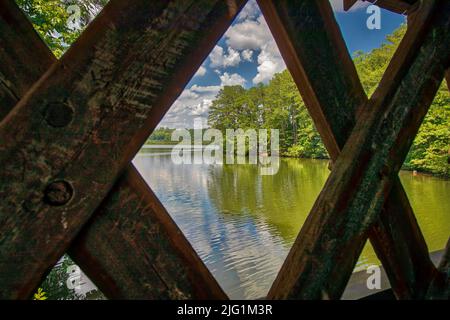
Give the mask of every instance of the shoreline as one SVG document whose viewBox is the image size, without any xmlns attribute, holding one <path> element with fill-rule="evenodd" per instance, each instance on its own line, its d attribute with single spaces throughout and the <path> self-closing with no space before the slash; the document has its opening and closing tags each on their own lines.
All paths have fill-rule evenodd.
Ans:
<svg viewBox="0 0 450 320">
<path fill-rule="evenodd" d="M 431 172 L 422 171 L 418 169 L 409 168 L 402 166 L 401 171 L 411 172 L 413 175 L 420 176 L 431 177 L 440 179 L 445 180 L 450 180 L 450 176 L 440 174 L 436 174 Z M 143 145 L 142 149 L 170 149 L 174 146 L 179 144 L 179 142 L 165 141 L 159 142 L 148 142 Z M 298 157 L 294 157 L 281 154 L 279 158 L 292 159 L 304 159 L 319 160 L 330 161 L 330 158 L 316 158 Z M 192 145 L 185 145 L 197 150 L 207 145 L 198 146 Z"/>
</svg>

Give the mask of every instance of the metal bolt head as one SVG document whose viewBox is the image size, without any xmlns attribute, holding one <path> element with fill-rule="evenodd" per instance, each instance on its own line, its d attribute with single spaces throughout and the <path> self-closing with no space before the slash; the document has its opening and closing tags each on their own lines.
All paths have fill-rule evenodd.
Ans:
<svg viewBox="0 0 450 320">
<path fill-rule="evenodd" d="M 73 188 L 70 183 L 66 181 L 60 180 L 62 181 L 55 181 L 48 185 L 44 192 L 44 202 L 52 206 L 62 206 L 68 203 L 72 199 L 73 195 Z"/>
<path fill-rule="evenodd" d="M 45 119 L 48 124 L 53 127 L 57 128 L 61 128 L 67 126 L 71 122 L 73 118 L 74 110 L 66 103 L 49 103 L 45 111 Z"/>
</svg>

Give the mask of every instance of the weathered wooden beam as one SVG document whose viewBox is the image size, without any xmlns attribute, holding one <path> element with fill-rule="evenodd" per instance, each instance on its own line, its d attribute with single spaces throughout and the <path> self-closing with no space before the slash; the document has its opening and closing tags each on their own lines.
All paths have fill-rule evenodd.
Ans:
<svg viewBox="0 0 450 320">
<path fill-rule="evenodd" d="M 434 276 L 434 278 L 429 288 L 427 295 L 427 299 L 434 300 L 450 300 L 450 237 L 446 246 L 445 252 L 442 258 L 437 271 Z"/>
<path fill-rule="evenodd" d="M 448 71 L 447 69 L 446 75 L 446 79 L 447 85 L 449 89 L 450 92 L 450 68 Z"/>
<path fill-rule="evenodd" d="M 89 277 L 95 277 L 95 282 L 107 296 L 117 299 L 227 299 L 226 295 L 157 198 L 134 168 L 130 166 L 108 195 L 104 202 L 76 239 L 69 250 L 71 257 L 86 270 Z"/>
<path fill-rule="evenodd" d="M 414 5 L 417 1 L 418 0 L 365 0 L 375 4 L 380 7 L 393 12 L 400 14 L 408 14 L 408 12 Z"/>
<path fill-rule="evenodd" d="M 391 286 L 395 294 L 398 299 L 423 299 L 434 273 L 436 269 L 430 258 L 428 248 L 409 202 L 408 198 L 399 178 L 397 176 L 393 181 L 392 189 L 382 210 L 378 219 L 369 231 L 369 238 L 373 248 L 384 267 L 388 276 Z"/>
<path fill-rule="evenodd" d="M 82 233 L 69 250 L 70 254 L 109 299 L 189 298 L 212 299 L 223 299 L 227 297 L 186 239 L 134 167 L 130 164 L 125 175 L 118 181 L 108 197 L 94 214 L 88 225 L 84 227 Z M 34 30 L 31 24 L 13 0 L 0 0 L 0 60 L 9 62 L 0 64 L 0 73 L 6 75 L 14 98 L 9 104 L 4 101 L 0 105 L 0 114 L 7 113 L 40 77 L 37 71 L 50 68 L 56 59 Z M 116 227 L 124 225 L 134 226 L 134 228 Z M 0 87 L 0 95 L 5 92 L 4 87 Z"/>
<path fill-rule="evenodd" d="M 339 28 L 334 18 L 330 4 L 326 1 L 319 2 L 303 0 L 291 1 L 281 1 L 259 0 L 258 3 L 279 48 L 285 62 L 296 84 L 332 159 L 337 159 L 356 121 L 356 115 L 361 107 L 366 103 L 367 98 L 347 50 Z"/>
<path fill-rule="evenodd" d="M 260 5 L 290 71 L 293 76 L 333 161 L 337 159 L 356 122 L 357 111 L 368 101 L 362 87 L 328 3 L 305 4 L 308 8 L 301 8 L 300 3 L 282 2 L 259 1 Z M 421 233 L 405 192 L 397 176 L 394 189 L 391 193 L 382 214 L 372 230 L 370 239 L 380 259 L 385 266 L 391 283 L 398 298 L 410 299 L 422 296 L 428 285 L 433 265 L 429 258 L 425 241 Z"/>
<path fill-rule="evenodd" d="M 0 57 L 1 61 L 0 80 L 0 119 L 3 119 L 6 115 L 17 102 L 18 96 L 22 97 L 29 88 L 47 69 L 55 60 L 55 58 L 46 54 L 48 50 L 46 46 L 39 37 L 28 20 L 23 20 L 21 16 L 11 15 L 10 7 L 16 4 L 5 1 L 1 1 L 0 19 L 3 21 L 0 27 Z M 36 60 L 42 62 L 39 64 L 28 64 L 24 62 Z M 25 63 L 17 63 L 18 60 Z M 20 33 L 21 37 L 16 36 Z"/>
<path fill-rule="evenodd" d="M 362 1 L 367 1 L 377 5 L 378 6 L 385 9 L 396 13 L 403 14 L 408 14 L 408 12 L 413 6 L 417 1 L 418 0 L 364 0 Z M 344 0 L 344 10 L 346 11 L 350 10 L 357 1 L 358 0 Z"/>
<path fill-rule="evenodd" d="M 335 299 L 340 297 L 363 247 L 368 230 L 374 224 L 391 189 L 393 182 L 444 75 L 444 65 L 448 65 L 450 54 L 449 28 L 450 3 L 438 0 L 438 6 L 432 1 L 427 1 L 421 10 L 422 14 L 414 20 L 414 26 L 409 29 L 379 86 L 366 107 L 370 110 L 361 114 L 354 129 L 336 162 L 324 189 L 317 200 L 283 266 L 269 294 L 273 298 L 298 298 L 311 299 L 328 298 Z"/>
<path fill-rule="evenodd" d="M 345 11 L 346 11 L 350 10 L 353 6 L 358 0 L 343 0 L 343 7 Z"/>
<path fill-rule="evenodd" d="M 42 276 L 64 252 L 110 189 L 125 165 L 129 162 L 206 57 L 242 6 L 245 1 L 155 1 L 150 7 L 147 0 L 123 1 L 112 0 L 60 61 L 51 67 L 0 124 L 0 160 L 2 167 L 0 180 L 0 298 L 27 298 L 40 282 Z M 142 208 L 142 202 L 133 200 L 137 209 Z"/>
</svg>

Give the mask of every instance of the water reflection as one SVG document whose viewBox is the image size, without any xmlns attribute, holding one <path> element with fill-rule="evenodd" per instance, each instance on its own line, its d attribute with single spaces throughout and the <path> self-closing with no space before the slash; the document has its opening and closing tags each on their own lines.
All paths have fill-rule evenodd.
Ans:
<svg viewBox="0 0 450 320">
<path fill-rule="evenodd" d="M 262 176 L 258 174 L 258 168 L 253 165 L 174 165 L 167 150 L 153 150 L 139 154 L 134 161 L 136 166 L 224 289 L 231 298 L 259 298 L 265 296 L 314 202 L 328 177 L 327 161 L 299 159 L 281 159 L 279 173 L 274 176 Z M 412 203 L 431 250 L 437 250 L 444 247 L 450 228 L 448 195 L 450 191 L 450 181 L 441 180 L 427 177 L 413 177 L 408 173 L 402 173 L 401 177 Z M 378 262 L 370 246 L 366 246 L 357 266 L 361 267 Z"/>
</svg>

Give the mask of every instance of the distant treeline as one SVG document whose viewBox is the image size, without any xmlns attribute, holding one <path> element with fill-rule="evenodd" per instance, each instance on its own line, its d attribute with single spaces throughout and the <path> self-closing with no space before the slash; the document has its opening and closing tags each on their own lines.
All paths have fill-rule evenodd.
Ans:
<svg viewBox="0 0 450 320">
<path fill-rule="evenodd" d="M 289 72 L 286 70 L 275 75 L 267 85 L 262 84 L 245 90 L 242 86 L 227 86 L 222 89 L 214 100 L 209 112 L 208 122 L 211 127 L 221 130 L 229 129 L 272 128 L 280 130 L 280 150 L 282 155 L 289 157 L 318 158 L 328 158 L 327 152 L 316 129 L 294 82 Z M 450 177 L 449 153 L 450 121 L 450 97 L 447 86 L 443 83 L 434 101 L 416 138 L 404 164 L 404 168 Z M 388 36 L 385 44 L 369 53 L 355 52 L 354 61 L 360 78 L 366 93 L 370 96 L 376 88 L 393 54 L 406 31 L 406 27 L 402 26 L 392 34 Z M 153 133 L 150 140 L 155 142 L 170 141 L 172 129 L 166 128 L 160 128 Z"/>
</svg>

